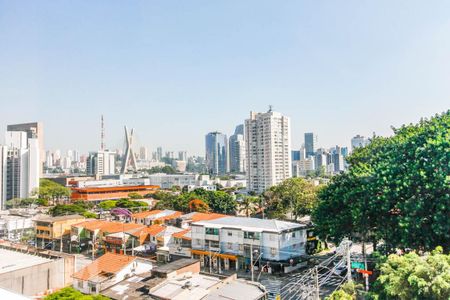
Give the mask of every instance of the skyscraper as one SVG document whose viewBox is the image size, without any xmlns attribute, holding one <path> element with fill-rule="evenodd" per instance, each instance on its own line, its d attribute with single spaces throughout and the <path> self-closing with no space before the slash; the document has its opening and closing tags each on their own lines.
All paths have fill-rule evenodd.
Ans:
<svg viewBox="0 0 450 300">
<path fill-rule="evenodd" d="M 244 129 L 244 125 L 242 124 L 236 127 L 234 134 L 230 136 L 229 140 L 229 144 L 230 172 L 235 173 L 245 173 L 245 150 Z"/>
<path fill-rule="evenodd" d="M 142 160 L 148 160 L 149 158 L 148 152 L 148 148 L 143 146 L 140 147 L 139 155 L 139 159 Z"/>
<path fill-rule="evenodd" d="M 40 146 L 37 138 L 28 138 L 28 133 L 24 131 L 14 131 L 6 133 L 6 146 L 0 146 L 0 205 L 3 210 L 6 201 L 15 198 L 26 198 L 31 196 L 33 190 L 39 187 L 39 180 L 41 172 Z"/>
<path fill-rule="evenodd" d="M 112 175 L 116 173 L 116 159 L 115 161 L 116 153 L 108 150 L 101 150 L 97 152 L 90 152 L 87 158 L 86 166 L 86 170 L 88 175 Z"/>
<path fill-rule="evenodd" d="M 157 161 L 161 161 L 163 157 L 163 151 L 162 147 L 158 147 L 157 150 L 157 154 L 156 159 Z"/>
<path fill-rule="evenodd" d="M 216 175 L 220 175 L 228 173 L 228 149 L 227 136 L 219 132 L 210 132 L 205 136 L 206 164 L 207 169 L 209 174 Z"/>
<path fill-rule="evenodd" d="M 43 171 L 43 167 L 46 160 L 45 150 L 44 145 L 44 137 L 43 124 L 40 122 L 30 122 L 32 123 L 13 124 L 7 126 L 7 131 L 10 132 L 18 131 L 21 132 L 26 132 L 28 139 L 33 138 L 38 140 L 39 149 L 40 165 L 40 174 L 42 175 Z"/>
<path fill-rule="evenodd" d="M 246 169 L 248 185 L 247 186 L 249 190 L 257 192 L 263 192 L 268 188 L 279 183 L 292 176 L 291 161 L 290 120 L 285 116 L 278 112 L 275 112 L 270 109 L 267 113 L 250 113 L 250 118 L 245 121 L 246 162 L 247 166 Z"/>
<path fill-rule="evenodd" d="M 178 160 L 183 161 L 187 161 L 187 152 L 185 151 L 179 151 L 178 154 Z"/>
<path fill-rule="evenodd" d="M 318 139 L 316 134 L 312 133 L 306 133 L 304 134 L 305 142 L 305 147 L 306 157 L 309 157 L 314 155 L 317 147 Z"/>
<path fill-rule="evenodd" d="M 358 134 L 359 135 L 357 135 L 351 139 L 351 146 L 352 150 L 359 147 L 363 147 L 369 144 L 369 140 L 363 136 L 362 136 Z"/>
</svg>

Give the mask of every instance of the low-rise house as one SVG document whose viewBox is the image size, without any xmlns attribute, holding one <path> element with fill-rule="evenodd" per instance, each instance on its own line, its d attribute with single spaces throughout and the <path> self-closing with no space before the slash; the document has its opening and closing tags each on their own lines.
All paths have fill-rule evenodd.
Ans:
<svg viewBox="0 0 450 300">
<path fill-rule="evenodd" d="M 153 210 L 149 211 L 145 211 L 133 214 L 132 214 L 131 218 L 133 223 L 145 225 L 160 224 L 166 224 L 170 225 L 175 223 L 176 219 L 182 215 L 182 212 L 170 210 Z"/>
<path fill-rule="evenodd" d="M 178 218 L 176 222 L 176 226 L 186 229 L 190 228 L 191 224 L 194 222 L 210 220 L 218 219 L 219 218 L 226 217 L 227 215 L 216 213 L 191 212 L 191 213 L 186 214 L 182 215 Z"/>
<path fill-rule="evenodd" d="M 267 291 L 260 283 L 237 279 L 236 274 L 223 279 L 198 273 L 193 273 L 189 274 L 185 273 L 164 281 L 149 290 L 149 296 L 154 299 L 181 300 L 187 299 L 194 300 L 217 300 L 221 299 L 236 300 L 258 300 L 267 299 Z"/>
<path fill-rule="evenodd" d="M 225 217 L 213 220 L 193 222 L 191 235 L 192 241 L 192 253 L 194 258 L 200 258 L 201 262 L 206 265 L 212 265 L 213 268 L 221 270 L 238 269 L 248 269 L 252 258 L 258 264 L 270 264 L 273 270 L 284 269 L 284 266 L 292 267 L 300 261 L 301 256 L 305 255 L 305 251 L 307 238 L 307 225 L 276 220 L 236 217 Z"/>
<path fill-rule="evenodd" d="M 53 217 L 49 216 L 42 216 L 42 215 L 34 219 L 35 226 L 36 232 L 36 239 L 37 245 L 43 248 L 51 242 L 52 242 L 52 248 L 60 250 L 60 242 L 65 240 L 64 236 L 69 236 L 71 231 L 71 225 L 79 223 L 86 219 L 79 215 L 69 215 Z M 62 250 L 66 250 L 64 246 Z"/>
<path fill-rule="evenodd" d="M 156 255 L 159 262 L 167 262 L 171 260 L 169 250 L 169 246 L 173 239 L 173 234 L 178 232 L 185 231 L 182 229 L 177 227 L 171 226 L 166 226 L 164 231 L 158 233 L 156 237 L 157 247 Z"/>
<path fill-rule="evenodd" d="M 71 234 L 72 248 L 79 248 L 80 251 L 88 249 L 92 252 L 92 248 L 97 249 L 103 249 L 104 252 L 121 252 L 121 254 L 126 247 L 122 247 L 122 242 L 119 246 L 112 241 L 111 234 L 124 233 L 130 235 L 134 232 L 145 228 L 146 226 L 130 223 L 125 223 L 112 221 L 96 220 L 90 220 L 75 224 L 71 227 Z M 138 244 L 137 238 L 135 241 Z M 106 237 L 110 236 L 110 238 Z"/>
<path fill-rule="evenodd" d="M 258 300 L 267 299 L 267 293 L 265 288 L 261 284 L 237 279 L 235 274 L 225 278 L 221 278 L 200 274 L 200 264 L 198 260 L 190 259 L 181 259 L 176 261 L 153 268 L 151 272 L 132 276 L 102 291 L 101 294 L 115 300 L 146 299 L 158 299 L 163 300 L 167 299 L 212 300 L 226 299 L 231 300 Z"/>
<path fill-rule="evenodd" d="M 153 267 L 152 263 L 148 260 L 136 257 L 110 253 L 106 253 L 81 270 L 77 272 L 73 275 L 73 287 L 86 294 L 97 294 L 106 289 L 129 277 L 149 272 Z"/>
<path fill-rule="evenodd" d="M 192 246 L 191 229 L 186 229 L 182 231 L 172 234 L 172 239 L 169 245 L 169 253 L 171 261 L 176 260 L 180 258 L 188 258 L 192 257 Z"/>
<path fill-rule="evenodd" d="M 0 237 L 12 241 L 20 241 L 25 235 L 29 234 L 34 233 L 35 229 L 34 228 L 34 224 L 31 216 L 27 216 L 7 214 L 0 214 Z"/>
</svg>

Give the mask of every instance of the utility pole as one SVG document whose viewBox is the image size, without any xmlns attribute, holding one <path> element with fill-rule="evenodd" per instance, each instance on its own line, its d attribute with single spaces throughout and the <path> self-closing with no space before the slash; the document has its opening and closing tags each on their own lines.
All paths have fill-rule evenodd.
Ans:
<svg viewBox="0 0 450 300">
<path fill-rule="evenodd" d="M 362 243 L 362 249 L 363 253 L 364 265 L 365 270 L 368 270 L 367 264 L 366 249 L 365 238 Z M 365 278 L 365 290 L 368 291 L 369 291 L 369 281 L 368 274 L 363 274 Z"/>
<path fill-rule="evenodd" d="M 132 238 L 132 256 L 134 256 L 134 238 Z"/>
<path fill-rule="evenodd" d="M 251 243 L 250 245 L 250 259 L 251 275 L 251 280 L 253 283 L 254 279 L 254 275 L 253 260 L 253 248 Z"/>
<path fill-rule="evenodd" d="M 347 278 L 348 282 L 352 282 L 351 267 L 351 263 L 350 246 L 350 241 L 347 241 L 346 245 L 347 269 Z"/>
<path fill-rule="evenodd" d="M 64 252 L 62 251 L 63 249 L 63 235 L 62 222 L 60 225 L 60 232 L 61 230 L 60 235 L 60 252 Z"/>
<path fill-rule="evenodd" d="M 211 246 L 211 242 L 210 240 L 208 244 L 209 254 L 209 272 L 211 275 L 212 271 L 212 259 Z"/>
<path fill-rule="evenodd" d="M 316 299 L 319 300 L 320 300 L 320 291 L 318 275 L 318 269 L 316 265 L 315 270 L 315 281 L 316 295 Z"/>
</svg>

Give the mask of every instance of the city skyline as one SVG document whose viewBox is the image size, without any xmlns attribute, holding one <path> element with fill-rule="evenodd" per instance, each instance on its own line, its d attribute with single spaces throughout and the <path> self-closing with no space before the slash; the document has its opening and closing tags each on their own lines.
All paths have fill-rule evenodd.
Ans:
<svg viewBox="0 0 450 300">
<path fill-rule="evenodd" d="M 450 96 L 449 78 L 450 24 L 447 14 L 450 3 L 443 1 L 424 6 L 419 2 L 408 2 L 408 6 L 390 1 L 333 3 L 305 3 L 287 2 L 270 5 L 261 1 L 184 4 L 174 10 L 171 4 L 134 2 L 126 4 L 80 3 L 42 1 L 25 5 L 9 1 L 0 1 L 0 42 L 8 47 L 0 48 L 0 99 L 2 104 L 0 132 L 5 132 L 7 124 L 41 121 L 45 126 L 46 149 L 77 149 L 83 153 L 100 150 L 100 115 L 105 117 L 106 147 L 113 150 L 123 148 L 123 125 L 135 128 L 136 144 L 156 149 L 186 150 L 189 154 L 204 155 L 203 139 L 207 132 L 218 131 L 231 135 L 236 124 L 243 123 L 250 111 L 266 111 L 269 105 L 292 119 L 292 149 L 300 148 L 305 131 L 317 133 L 320 147 L 349 146 L 351 138 L 358 134 L 366 136 L 392 134 L 390 127 L 414 122 L 447 109 Z"/>
</svg>

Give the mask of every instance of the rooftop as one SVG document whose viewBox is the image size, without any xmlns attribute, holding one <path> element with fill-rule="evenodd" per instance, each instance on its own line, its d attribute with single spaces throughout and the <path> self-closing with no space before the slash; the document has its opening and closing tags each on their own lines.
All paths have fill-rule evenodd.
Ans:
<svg viewBox="0 0 450 300">
<path fill-rule="evenodd" d="M 80 215 L 68 215 L 52 217 L 53 216 L 44 215 L 46 216 L 39 216 L 39 217 L 35 219 L 35 221 L 44 222 L 54 222 L 70 220 L 75 219 L 84 219 L 84 217 Z"/>
<path fill-rule="evenodd" d="M 93 219 L 73 225 L 75 227 L 81 227 L 91 231 L 98 230 L 109 233 L 113 233 L 127 231 L 125 232 L 142 229 L 146 227 L 143 225 L 131 223 L 126 223 L 111 221 L 97 220 Z"/>
<path fill-rule="evenodd" d="M 98 276 L 104 274 L 115 274 L 134 261 L 137 258 L 133 256 L 127 256 L 108 252 L 91 263 L 84 268 L 74 274 L 73 273 L 73 278 L 85 281 L 93 279 L 98 279 Z"/>
<path fill-rule="evenodd" d="M 227 217 L 227 215 L 216 213 L 209 213 L 195 212 L 191 212 L 180 217 L 184 220 L 190 220 L 193 222 L 204 221 L 208 220 L 212 220 L 220 218 Z"/>
<path fill-rule="evenodd" d="M 302 224 L 295 223 L 276 220 L 262 219 L 255 218 L 239 217 L 228 216 L 226 217 L 213 220 L 201 221 L 193 223 L 195 225 L 200 225 L 213 228 L 233 228 L 251 231 L 262 232 L 274 232 L 278 233 L 284 231 L 294 229 L 305 228 L 306 226 Z"/>
<path fill-rule="evenodd" d="M 237 279 L 237 280 L 228 281 L 216 289 L 212 289 L 210 293 L 204 300 L 225 300 L 223 299 L 232 300 L 245 300 L 260 299 L 267 293 L 264 287 L 258 283 Z"/>
<path fill-rule="evenodd" d="M 152 270 L 152 273 L 162 273 L 164 274 L 171 273 L 178 270 L 197 263 L 200 261 L 198 259 L 182 258 L 184 259 L 179 259 L 174 261 L 157 267 Z"/>
<path fill-rule="evenodd" d="M 0 248 L 0 274 L 6 273 L 17 270 L 22 269 L 52 261 L 51 259 L 45 258 L 41 256 L 28 254 L 12 250 Z"/>
</svg>

